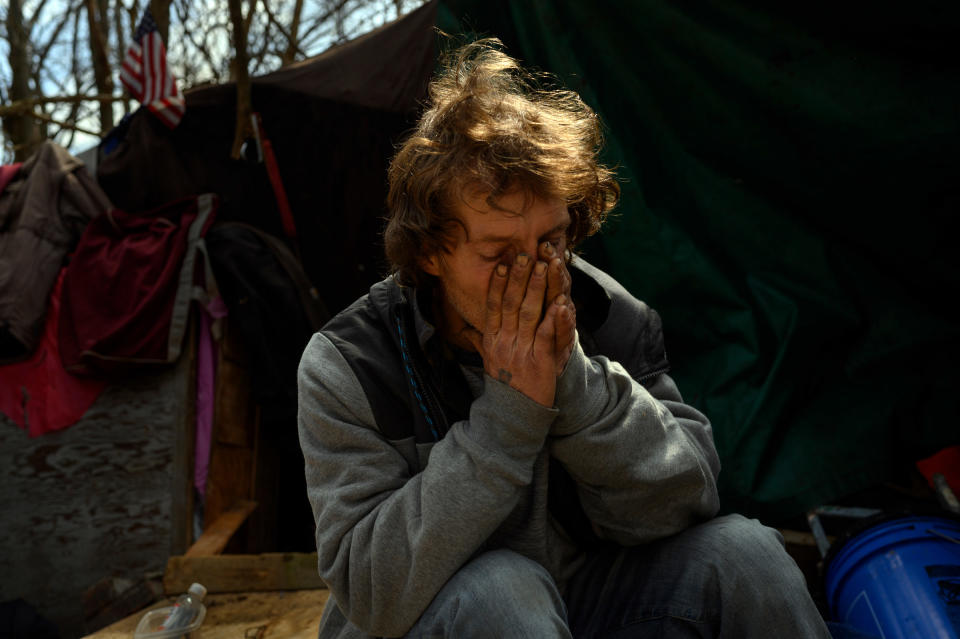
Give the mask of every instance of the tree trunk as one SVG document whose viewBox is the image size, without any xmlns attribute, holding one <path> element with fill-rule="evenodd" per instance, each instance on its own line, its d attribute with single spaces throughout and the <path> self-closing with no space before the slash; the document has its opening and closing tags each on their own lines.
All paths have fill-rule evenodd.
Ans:
<svg viewBox="0 0 960 639">
<path fill-rule="evenodd" d="M 113 94 L 113 88 L 112 73 L 107 50 L 107 39 L 109 35 L 109 23 L 101 20 L 102 13 L 98 9 L 94 0 L 86 0 L 86 6 L 88 21 L 89 39 L 96 86 L 99 94 Z M 112 103 L 100 102 L 100 123 L 101 133 L 104 134 L 113 128 L 113 108 Z"/>
<path fill-rule="evenodd" d="M 239 159 L 241 146 L 251 130 L 250 117 L 252 111 L 251 100 L 251 89 L 248 71 L 247 36 L 246 24 L 242 12 L 241 0 L 228 0 L 231 21 L 233 28 L 235 55 L 233 63 L 233 68 L 237 90 L 237 101 L 235 135 L 231 154 L 233 158 Z M 255 8 L 255 1 L 250 8 L 251 15 Z"/>
<path fill-rule="evenodd" d="M 288 45 L 281 56 L 282 66 L 286 66 L 294 61 L 297 52 L 299 48 L 299 29 L 301 21 L 303 6 L 303 0 L 296 0 L 289 33 Z"/>
<path fill-rule="evenodd" d="M 31 75 L 29 52 L 29 37 L 26 31 L 23 17 L 21 0 L 10 0 L 6 21 L 6 28 L 9 45 L 9 62 L 12 74 L 9 98 L 11 104 L 31 97 L 29 82 Z M 28 114 L 7 115 L 3 119 L 3 126 L 14 147 L 15 161 L 21 161 L 30 156 L 42 140 L 39 123 Z"/>
<path fill-rule="evenodd" d="M 168 41 L 170 19 L 169 16 L 170 10 L 169 10 L 172 0 L 150 0 L 149 4 L 152 15 L 158 26 L 158 31 L 166 48 L 169 48 L 169 39 Z"/>
<path fill-rule="evenodd" d="M 113 13 L 114 21 L 114 27 L 117 38 L 117 47 L 114 53 L 116 68 L 120 69 L 124 60 L 126 55 L 127 45 L 123 23 L 123 10 L 124 8 L 122 0 L 115 0 L 115 5 Z M 122 100 L 124 115 L 129 114 L 129 106 L 127 100 Z"/>
</svg>

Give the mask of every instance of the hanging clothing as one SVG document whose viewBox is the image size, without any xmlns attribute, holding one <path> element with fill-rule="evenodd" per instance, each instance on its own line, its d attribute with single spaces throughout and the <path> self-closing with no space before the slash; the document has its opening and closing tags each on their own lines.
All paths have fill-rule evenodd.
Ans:
<svg viewBox="0 0 960 639">
<path fill-rule="evenodd" d="M 26 359 L 34 350 L 43 331 L 48 298 L 66 255 L 76 244 L 89 221 L 112 207 L 110 201 L 92 176 L 85 171 L 82 162 L 60 146 L 48 141 L 42 144 L 38 150 L 14 172 L 8 169 L 3 176 L 9 181 L 0 192 L 0 362 Z"/>
<path fill-rule="evenodd" d="M 195 410 L 196 416 L 194 485 L 201 502 L 205 497 L 213 434 L 215 411 L 218 350 L 216 322 L 228 314 L 227 307 L 219 297 L 198 313 L 197 345 L 196 354 L 196 397 Z"/>
<path fill-rule="evenodd" d="M 0 367 L 0 410 L 19 426 L 27 430 L 30 438 L 71 426 L 80 420 L 106 386 L 106 382 L 98 379 L 82 378 L 72 375 L 66 371 L 61 361 L 58 342 L 60 317 L 59 310 L 63 281 L 66 269 L 61 269 L 49 298 L 49 307 L 43 332 L 38 345 L 29 359 Z"/>
<path fill-rule="evenodd" d="M 0 166 L 0 193 L 4 190 L 8 183 L 14 179 L 19 172 L 22 163 L 15 163 L 10 165 L 4 165 Z"/>
<path fill-rule="evenodd" d="M 135 214 L 114 210 L 95 219 L 83 234 L 65 276 L 60 326 L 61 355 L 67 370 L 79 374 L 109 373 L 172 363 L 179 357 L 188 322 L 191 300 L 197 300 L 207 306 L 218 297 L 203 238 L 214 219 L 219 200 L 212 193 L 174 201 L 150 212 Z"/>
</svg>

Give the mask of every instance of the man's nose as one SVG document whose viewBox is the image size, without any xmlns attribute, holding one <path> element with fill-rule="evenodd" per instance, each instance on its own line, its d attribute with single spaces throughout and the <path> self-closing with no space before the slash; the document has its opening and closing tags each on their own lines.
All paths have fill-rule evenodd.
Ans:
<svg viewBox="0 0 960 639">
<path fill-rule="evenodd" d="M 534 262 L 542 259 L 540 253 L 540 242 L 538 238 L 532 238 L 528 239 L 518 239 L 514 240 L 508 251 L 503 256 L 504 263 L 510 265 L 514 263 L 517 257 L 521 254 L 525 254 Z"/>
<path fill-rule="evenodd" d="M 529 256 L 531 260 L 536 261 L 540 259 L 539 244 L 538 240 L 534 238 L 534 239 L 528 241 L 524 241 L 518 244 L 517 248 L 515 250 L 515 256 L 523 253 Z"/>
</svg>

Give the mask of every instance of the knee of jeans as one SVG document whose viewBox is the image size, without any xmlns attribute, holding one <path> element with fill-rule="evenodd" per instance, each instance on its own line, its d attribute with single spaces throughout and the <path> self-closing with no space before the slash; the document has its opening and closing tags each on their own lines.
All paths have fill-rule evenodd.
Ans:
<svg viewBox="0 0 960 639">
<path fill-rule="evenodd" d="M 446 584 L 440 594 L 447 606 L 456 606 L 458 616 L 464 614 L 476 615 L 493 623 L 516 623 L 530 617 L 537 610 L 557 612 L 565 618 L 563 603 L 555 584 L 546 569 L 536 562 L 509 550 L 495 550 L 481 554 L 462 567 Z"/>
<path fill-rule="evenodd" d="M 717 534 L 714 546 L 715 554 L 723 573 L 730 577 L 738 577 L 755 580 L 795 581 L 797 577 L 802 577 L 795 563 L 786 551 L 782 536 L 777 530 L 765 526 L 755 519 L 748 519 L 739 515 L 730 515 L 718 521 Z"/>
<path fill-rule="evenodd" d="M 766 526 L 756 519 L 749 519 L 737 513 L 719 518 L 724 538 L 724 546 L 728 549 L 738 553 L 754 554 L 757 550 L 778 553 L 784 550 L 783 538 L 777 530 Z"/>
</svg>

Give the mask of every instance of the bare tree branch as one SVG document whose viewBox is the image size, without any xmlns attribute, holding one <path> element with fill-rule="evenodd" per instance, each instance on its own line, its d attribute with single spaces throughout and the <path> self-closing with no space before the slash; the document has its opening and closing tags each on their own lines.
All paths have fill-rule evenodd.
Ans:
<svg viewBox="0 0 960 639">
<path fill-rule="evenodd" d="M 49 39 L 45 45 L 38 47 L 36 60 L 37 66 L 43 66 L 51 49 L 56 43 L 62 29 L 78 9 L 81 2 L 76 2 L 63 13 L 61 18 L 54 29 Z"/>
<path fill-rule="evenodd" d="M 327 29 L 315 32 L 308 37 L 306 35 L 301 41 L 301 45 L 308 51 L 313 49 L 318 46 L 319 43 L 325 40 L 331 41 L 335 40 L 335 27 L 331 25 L 327 25 Z"/>
<path fill-rule="evenodd" d="M 79 64 L 78 47 L 78 40 L 80 17 L 80 12 L 79 10 L 74 13 L 74 20 L 72 46 L 71 67 L 71 78 L 79 78 L 78 66 Z M 69 121 L 77 122 L 82 103 L 78 101 L 72 105 Z M 70 148 L 76 136 L 76 130 L 69 130 L 69 141 L 65 148 Z"/>
<path fill-rule="evenodd" d="M 243 18 L 243 32 L 244 40 L 246 41 L 255 11 L 259 0 L 251 0 L 249 9 L 247 14 L 245 18 Z"/>
<path fill-rule="evenodd" d="M 26 25 L 26 29 L 28 33 L 32 33 L 39 19 L 42 14 L 43 10 L 46 0 L 40 0 L 40 2 L 36 8 L 33 15 L 29 20 Z"/>
<path fill-rule="evenodd" d="M 290 36 L 288 39 L 288 45 L 281 56 L 282 64 L 289 64 L 294 61 L 297 54 L 305 57 L 298 45 L 298 36 L 302 18 L 303 6 L 303 0 L 295 0 L 293 14 L 291 19 Z"/>
<path fill-rule="evenodd" d="M 6 117 L 10 115 L 16 115 L 32 111 L 34 107 L 49 104 L 68 104 L 94 102 L 107 103 L 126 100 L 125 96 L 118 96 L 103 94 L 99 95 L 46 96 L 34 97 L 16 101 L 0 106 L 0 117 Z"/>
<path fill-rule="evenodd" d="M 86 0 L 86 7 L 90 49 L 97 89 L 100 94 L 112 94 L 114 88 L 111 73 L 107 49 L 107 42 L 108 36 L 102 29 L 110 23 L 103 24 L 100 19 L 102 15 L 98 10 L 94 0 Z M 113 117 L 112 104 L 102 100 L 100 104 L 100 125 L 102 133 L 108 131 L 113 127 Z"/>
<path fill-rule="evenodd" d="M 67 144 L 61 145 L 68 149 L 72 147 L 76 136 L 76 131 L 72 129 L 69 129 L 68 136 L 66 143 Z M 71 117 L 70 121 L 76 121 L 77 113 L 80 105 L 75 105 L 72 109 L 71 113 Z"/>
<path fill-rule="evenodd" d="M 205 45 L 205 43 L 197 42 L 190 30 L 186 30 L 186 34 L 192 45 L 197 49 L 207 62 L 214 77 L 214 81 L 217 82 L 221 81 L 221 76 L 219 70 L 219 65 L 214 60 L 208 49 Z"/>
<path fill-rule="evenodd" d="M 117 46 L 114 52 L 115 58 L 115 68 L 120 69 L 126 56 L 127 45 L 123 25 L 124 6 L 122 0 L 116 0 L 113 13 L 114 23 L 114 28 L 117 39 Z M 129 112 L 129 106 L 127 101 L 123 101 L 123 112 L 125 117 Z"/>
<path fill-rule="evenodd" d="M 199 12 L 199 15 L 193 15 L 190 10 L 191 6 L 189 0 L 178 0 L 176 6 L 178 16 L 186 42 L 190 44 L 189 51 L 184 42 L 179 43 L 183 46 L 183 57 L 196 59 L 198 53 L 206 64 L 205 73 L 212 77 L 202 78 L 206 81 L 222 82 L 229 74 L 229 57 L 222 54 L 214 55 L 211 51 L 216 51 L 232 40 L 232 28 L 228 18 L 225 22 L 219 15 L 212 12 Z M 189 86 L 197 83 L 197 77 L 185 78 L 185 86 Z"/>
<path fill-rule="evenodd" d="M 302 0 L 297 0 L 297 4 L 295 8 L 294 23 L 289 32 L 278 21 L 269 7 L 269 2 L 265 1 L 263 5 L 269 21 L 276 27 L 287 40 L 288 44 L 281 56 L 281 62 L 283 66 L 292 62 L 296 54 L 306 57 L 302 50 L 300 49 L 296 40 L 296 31 L 299 27 L 300 15 L 299 15 L 302 10 Z"/>
<path fill-rule="evenodd" d="M 122 0 L 116 0 L 113 11 L 114 29 L 117 39 L 117 45 L 114 51 L 114 56 L 116 68 L 120 68 L 125 57 L 127 48 L 123 25 L 123 5 Z"/>
<path fill-rule="evenodd" d="M 138 23 L 140 12 L 137 1 L 134 0 L 131 5 L 127 10 L 128 18 L 130 26 L 129 32 L 131 35 L 135 33 L 136 27 Z"/>
<path fill-rule="evenodd" d="M 327 23 L 343 9 L 351 0 L 338 0 L 337 3 L 320 16 L 314 19 L 312 24 L 303 35 L 301 41 L 306 38 L 317 28 Z"/>
<path fill-rule="evenodd" d="M 74 123 L 57 120 L 46 114 L 35 112 L 27 112 L 26 115 L 44 122 L 54 124 L 63 128 L 71 129 L 86 134 L 99 137 L 99 133 L 79 126 Z"/>
</svg>

